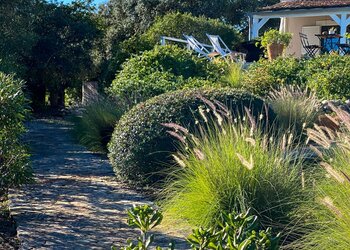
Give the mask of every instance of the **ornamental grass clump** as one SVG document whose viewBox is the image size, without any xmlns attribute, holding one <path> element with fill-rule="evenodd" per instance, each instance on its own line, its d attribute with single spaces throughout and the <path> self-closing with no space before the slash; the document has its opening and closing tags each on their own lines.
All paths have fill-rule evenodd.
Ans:
<svg viewBox="0 0 350 250">
<path fill-rule="evenodd" d="M 314 126 L 316 128 L 307 130 L 311 141 L 318 144 L 312 146 L 313 150 L 324 160 L 319 166 L 319 174 L 315 178 L 315 188 L 316 198 L 314 203 L 308 205 L 302 213 L 310 215 L 309 223 L 305 225 L 305 237 L 294 247 L 297 249 L 318 249 L 322 250 L 331 249 L 349 249 L 350 235 L 350 164 L 350 114 L 338 108 L 331 106 L 340 121 L 341 130 L 337 131 L 331 130 L 325 127 Z"/>
<path fill-rule="evenodd" d="M 304 129 L 310 127 L 316 122 L 318 118 L 321 113 L 321 102 L 316 95 L 316 93 L 308 89 L 304 89 L 297 86 L 287 85 L 277 89 L 270 91 L 267 97 L 267 101 L 275 113 L 279 123 L 283 130 L 291 130 L 295 134 L 301 135 Z"/>
<path fill-rule="evenodd" d="M 289 152 L 292 141 L 292 135 L 284 136 L 280 142 L 263 131 L 247 111 L 247 117 L 241 119 L 232 117 L 223 117 L 227 112 L 221 112 L 220 108 L 216 106 L 215 116 L 217 125 L 209 125 L 207 129 L 198 128 L 199 135 L 195 136 L 172 124 L 165 124 L 172 132 L 177 134 L 176 138 L 187 138 L 182 149 L 174 157 L 182 168 L 174 172 L 168 186 L 164 190 L 165 199 L 163 204 L 166 220 L 170 223 L 184 223 L 184 226 L 212 226 L 221 212 L 229 212 L 244 213 L 251 207 L 253 211 L 261 220 L 262 227 L 271 227 L 286 233 L 294 222 L 291 215 L 303 198 L 302 180 L 301 176 L 302 166 L 301 161 Z"/>
<path fill-rule="evenodd" d="M 81 144 L 85 146 L 90 150 L 97 152 L 103 152 L 103 153 L 107 151 L 107 145 L 110 140 L 115 126 L 118 121 L 124 112 L 123 108 L 119 106 L 110 99 L 101 97 L 98 101 L 87 106 L 83 112 L 81 116 L 73 117 L 73 121 L 74 125 L 73 133 L 76 138 Z"/>
</svg>

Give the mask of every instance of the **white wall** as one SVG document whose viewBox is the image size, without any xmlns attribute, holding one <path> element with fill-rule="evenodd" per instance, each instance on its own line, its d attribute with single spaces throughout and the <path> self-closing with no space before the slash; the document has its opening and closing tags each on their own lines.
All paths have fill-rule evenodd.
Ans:
<svg viewBox="0 0 350 250">
<path fill-rule="evenodd" d="M 286 53 L 288 54 L 286 55 L 293 55 L 297 57 L 301 57 L 301 54 L 302 48 L 300 40 L 299 33 L 302 32 L 302 27 L 309 26 L 314 26 L 318 25 L 322 26 L 328 24 L 329 24 L 333 25 L 333 21 L 330 17 L 326 16 L 321 16 L 319 17 L 294 17 L 286 18 L 285 22 L 285 28 L 286 32 L 289 32 L 293 34 L 293 37 L 290 45 L 287 49 Z"/>
</svg>

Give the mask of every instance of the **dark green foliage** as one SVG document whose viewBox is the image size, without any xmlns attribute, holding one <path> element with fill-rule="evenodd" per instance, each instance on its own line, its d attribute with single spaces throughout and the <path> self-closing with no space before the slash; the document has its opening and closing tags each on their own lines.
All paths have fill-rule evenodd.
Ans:
<svg viewBox="0 0 350 250">
<path fill-rule="evenodd" d="M 130 106 L 146 100 L 154 96 L 170 91 L 180 89 L 187 87 L 197 87 L 205 85 L 217 85 L 216 82 L 221 78 L 221 73 L 227 65 L 211 63 L 204 59 L 200 59 L 192 55 L 190 51 L 174 46 L 157 46 L 152 50 L 133 57 L 123 64 L 123 68 L 117 75 L 110 88 L 109 91 L 112 96 L 123 100 Z"/>
<path fill-rule="evenodd" d="M 111 137 L 115 126 L 117 122 L 124 112 L 122 108 L 109 99 L 100 97 L 102 98 L 100 100 L 86 107 L 81 116 L 73 117 L 74 127 L 73 133 L 80 143 L 85 146 L 89 149 L 96 152 L 106 152 L 108 143 Z"/>
<path fill-rule="evenodd" d="M 157 17 L 155 21 L 146 32 L 138 37 L 134 37 L 124 42 L 122 46 L 123 50 L 130 54 L 133 53 L 148 49 L 152 49 L 155 45 L 160 43 L 161 36 L 166 36 L 184 39 L 182 34 L 192 35 L 202 43 L 210 44 L 210 43 L 205 33 L 211 34 L 220 35 L 227 45 L 232 48 L 241 41 L 241 36 L 235 28 L 217 19 L 209 19 L 204 16 L 197 17 L 187 13 L 183 14 L 178 12 L 176 13 L 170 13 L 161 17 Z"/>
<path fill-rule="evenodd" d="M 31 176 L 30 169 L 28 165 L 28 155 L 23 145 L 21 144 L 20 137 L 25 130 L 23 123 L 27 113 L 27 102 L 22 91 L 23 83 L 17 80 L 15 80 L 13 76 L 7 75 L 0 72 L 0 150 L 0 191 L 9 187 L 17 186 L 29 180 Z"/>
<path fill-rule="evenodd" d="M 342 56 L 335 54 L 331 54 L 329 55 L 323 55 L 315 58 L 311 60 L 308 60 L 302 73 L 307 80 L 307 86 L 316 92 L 318 96 L 328 99 L 341 99 L 345 100 L 350 98 L 350 70 L 349 72 L 350 64 L 350 57 L 346 56 Z"/>
<path fill-rule="evenodd" d="M 302 60 L 290 57 L 284 58 L 279 58 L 271 62 L 263 59 L 256 63 L 250 66 L 248 70 L 244 72 L 241 87 L 259 95 L 264 95 L 273 89 L 279 88 L 284 85 L 298 85 L 303 87 L 307 87 L 311 90 L 315 92 L 318 97 L 322 99 L 346 99 L 350 98 L 350 72 L 346 69 L 350 68 L 350 57 L 346 56 L 342 56 L 335 54 L 326 54 L 307 60 Z"/>
<path fill-rule="evenodd" d="M 0 3 L 0 28 L 1 32 L 0 41 L 0 71 L 8 74 L 15 73 L 23 78 L 26 68 L 24 61 L 30 54 L 32 47 L 36 41 L 37 37 L 33 30 L 33 21 L 35 20 L 36 6 L 36 1 L 30 0 L 2 0 Z"/>
<path fill-rule="evenodd" d="M 300 74 L 303 67 L 303 62 L 291 57 L 285 58 L 279 58 L 271 62 L 267 60 L 263 59 L 251 65 L 247 71 L 243 75 L 242 83 L 242 87 L 256 94 L 260 95 L 264 95 L 273 89 L 279 88 L 284 85 L 298 85 L 306 81 L 305 80 L 304 75 Z"/>
<path fill-rule="evenodd" d="M 254 0 L 250 1 L 242 0 L 216 0 L 218 1 L 207 0 L 203 1 L 199 0 L 194 1 L 182 0 L 109 0 L 107 5 L 103 5 L 100 9 L 100 16 L 104 22 L 105 28 L 105 35 L 101 45 L 100 53 L 104 61 L 102 68 L 103 75 L 102 79 L 108 86 L 113 79 L 115 72 L 119 69 L 121 64 L 133 53 L 137 53 L 149 48 L 149 44 L 143 40 L 137 39 L 145 32 L 152 36 L 151 31 L 147 33 L 147 29 L 151 27 L 157 17 L 157 24 L 154 28 L 156 32 L 153 39 L 160 35 L 168 35 L 173 36 L 178 35 L 183 36 L 179 31 L 190 32 L 193 28 L 187 29 L 188 24 L 176 25 L 178 19 L 174 24 L 169 24 L 165 22 L 160 23 L 161 17 L 171 12 L 191 13 L 194 17 L 203 15 L 209 18 L 218 19 L 227 24 L 226 27 L 233 26 L 242 28 L 246 28 L 248 18 L 245 17 L 249 11 L 254 11 L 259 7 L 264 6 L 278 2 L 278 0 L 266 0 L 260 1 Z M 192 33 L 195 35 L 200 34 L 200 38 L 205 34 L 206 30 L 198 30 Z M 174 34 L 168 33 L 173 25 L 177 26 Z M 186 18 L 193 24 L 194 18 L 181 17 Z M 230 45 L 230 39 L 225 35 L 228 45 Z M 165 33 L 161 34 L 159 28 L 163 28 Z M 225 31 L 225 28 L 219 28 L 218 32 Z M 194 26 L 202 28 L 199 23 Z M 226 26 L 222 24 L 217 27 L 223 27 Z M 203 25 L 209 23 L 206 21 Z M 162 27 L 158 26 L 162 23 Z M 167 18 L 170 20 L 171 16 Z"/>
<path fill-rule="evenodd" d="M 250 1 L 236 0 L 235 1 L 225 0 L 214 1 L 208 0 L 203 1 L 201 0 L 190 1 L 186 0 L 156 0 L 152 1 L 142 0 L 110 0 L 107 5 L 102 7 L 100 11 L 106 20 L 108 28 L 107 34 L 109 38 L 128 38 L 134 35 L 143 33 L 151 24 L 157 16 L 162 16 L 170 12 L 177 11 L 190 13 L 196 16 L 204 15 L 210 18 L 217 18 L 223 20 L 229 24 L 243 26 L 247 24 L 246 18 L 245 17 L 249 11 L 253 11 L 260 7 L 275 3 L 278 1 L 276 0 L 268 0 L 260 1 L 254 0 Z"/>
<path fill-rule="evenodd" d="M 202 228 L 195 229 L 192 234 L 188 238 L 188 240 L 191 244 L 192 249 L 198 250 L 205 249 L 217 249 L 215 250 L 223 249 L 261 250 L 264 249 L 275 250 L 279 249 L 279 234 L 275 236 L 272 233 L 272 229 L 260 230 L 257 216 L 253 215 L 249 215 L 249 209 L 248 212 L 239 214 L 233 213 L 228 214 L 222 213 L 220 219 L 217 219 L 217 226 L 208 229 Z"/>
<path fill-rule="evenodd" d="M 218 100 L 227 105 L 233 113 L 242 112 L 243 106 L 252 107 L 254 115 L 258 116 L 264 106 L 263 101 L 246 92 L 232 89 L 211 89 L 205 88 L 194 90 L 183 90 L 164 94 L 153 98 L 136 106 L 122 117 L 116 127 L 109 145 L 108 146 L 110 160 L 117 175 L 121 178 L 143 183 L 154 182 L 166 176 L 167 166 L 173 163 L 171 156 L 177 149 L 173 139 L 167 132 L 167 128 L 163 127 L 161 123 L 175 123 L 183 125 L 191 130 L 196 130 L 196 120 L 194 117 L 198 112 L 199 106 L 205 106 L 198 96 L 201 95 L 210 100 Z"/>
<path fill-rule="evenodd" d="M 45 96 L 48 91 L 50 95 L 49 98 L 50 107 L 55 110 L 60 109 L 64 107 L 64 92 L 67 87 L 80 89 L 82 82 L 90 78 L 95 77 L 95 71 L 91 56 L 92 50 L 95 40 L 100 34 L 98 23 L 93 13 L 94 9 L 91 5 L 90 1 L 76 1 L 68 5 L 48 2 L 41 2 L 37 6 L 37 11 L 36 18 L 33 23 L 34 31 L 38 38 L 31 51 L 31 55 L 27 58 L 26 63 L 28 67 L 27 76 L 28 90 L 31 94 L 33 108 L 40 111 L 45 104 Z"/>
</svg>

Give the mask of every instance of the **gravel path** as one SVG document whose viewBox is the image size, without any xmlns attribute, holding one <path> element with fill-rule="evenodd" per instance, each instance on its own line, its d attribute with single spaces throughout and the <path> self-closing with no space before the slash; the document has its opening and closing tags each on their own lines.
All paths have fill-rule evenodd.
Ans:
<svg viewBox="0 0 350 250">
<path fill-rule="evenodd" d="M 110 249 L 111 245 L 122 246 L 128 237 L 135 237 L 135 231 L 129 228 L 126 223 L 126 210 L 134 204 L 149 203 L 144 197 L 116 181 L 111 168 L 107 160 L 89 152 L 85 148 L 74 143 L 70 135 L 71 125 L 67 122 L 55 120 L 35 120 L 28 124 L 28 130 L 27 140 L 31 147 L 32 153 L 32 162 L 36 183 L 25 187 L 20 190 L 11 190 L 10 197 L 10 210 L 18 226 L 17 231 L 21 245 L 21 249 Z"/>
</svg>

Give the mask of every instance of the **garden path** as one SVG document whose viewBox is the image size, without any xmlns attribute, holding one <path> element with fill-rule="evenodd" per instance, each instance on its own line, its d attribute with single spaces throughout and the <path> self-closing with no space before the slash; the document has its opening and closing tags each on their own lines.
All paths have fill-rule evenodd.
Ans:
<svg viewBox="0 0 350 250">
<path fill-rule="evenodd" d="M 28 124 L 27 140 L 31 147 L 33 169 L 35 176 L 35 184 L 28 185 L 20 190 L 10 190 L 10 208 L 18 227 L 17 230 L 22 249 L 110 249 L 111 245 L 122 246 L 129 236 L 135 238 L 136 234 L 134 230 L 129 228 L 126 223 L 126 210 L 134 204 L 150 203 L 141 195 L 115 180 L 113 172 L 107 160 L 88 151 L 83 147 L 75 144 L 70 135 L 71 126 L 68 122 L 56 120 L 35 120 Z M 160 245 L 165 240 L 160 233 Z"/>
</svg>

